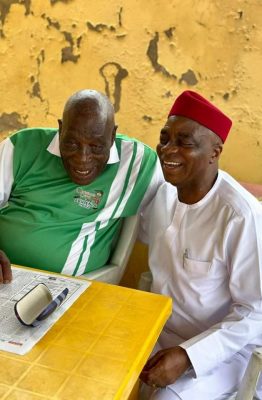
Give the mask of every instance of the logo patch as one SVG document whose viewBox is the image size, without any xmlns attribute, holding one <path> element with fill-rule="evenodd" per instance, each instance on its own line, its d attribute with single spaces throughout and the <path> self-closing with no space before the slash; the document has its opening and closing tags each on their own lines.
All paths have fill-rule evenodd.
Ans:
<svg viewBox="0 0 262 400">
<path fill-rule="evenodd" d="M 86 191 L 79 187 L 76 189 L 76 193 L 74 197 L 74 202 L 78 204 L 81 207 L 89 209 L 97 209 L 99 204 L 101 201 L 103 195 L 103 191 L 99 190 L 95 190 L 94 192 L 90 192 Z"/>
</svg>

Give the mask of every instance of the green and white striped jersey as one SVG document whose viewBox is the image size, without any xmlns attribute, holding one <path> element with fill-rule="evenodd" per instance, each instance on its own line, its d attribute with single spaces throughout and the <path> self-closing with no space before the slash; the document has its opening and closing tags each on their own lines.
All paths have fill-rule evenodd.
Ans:
<svg viewBox="0 0 262 400">
<path fill-rule="evenodd" d="M 57 129 L 47 128 L 34 128 L 19 131 L 1 144 L 0 155 L 0 165 L 3 184 L 0 187 L 0 205 L 3 198 L 0 213 L 0 248 L 5 251 L 13 263 L 71 275 L 79 275 L 101 267 L 106 264 L 119 231 L 122 218 L 136 214 L 142 203 L 148 202 L 154 195 L 163 178 L 158 166 L 156 153 L 147 146 L 138 141 L 118 134 L 111 149 L 109 160 L 103 172 L 95 181 L 88 185 L 80 186 L 70 180 L 64 168 L 60 155 Z"/>
</svg>

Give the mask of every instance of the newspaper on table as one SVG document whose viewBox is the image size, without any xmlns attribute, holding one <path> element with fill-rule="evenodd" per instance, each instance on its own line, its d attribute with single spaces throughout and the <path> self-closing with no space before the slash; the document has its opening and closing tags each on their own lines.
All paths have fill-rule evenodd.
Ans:
<svg viewBox="0 0 262 400">
<path fill-rule="evenodd" d="M 54 324 L 77 299 L 88 287 L 92 283 L 87 281 L 63 276 L 46 273 L 19 267 L 19 268 L 12 266 L 13 279 L 10 284 L 0 284 L 0 350 L 11 352 L 22 355 L 26 354 L 47 332 Z M 55 310 L 48 318 L 35 327 L 31 327 L 23 326 L 18 320 L 15 315 L 14 308 L 15 303 L 19 300 L 34 287 L 39 283 L 43 283 L 48 287 L 52 294 L 53 298 L 59 295 L 63 289 L 68 288 L 69 292 L 62 305 Z"/>
</svg>

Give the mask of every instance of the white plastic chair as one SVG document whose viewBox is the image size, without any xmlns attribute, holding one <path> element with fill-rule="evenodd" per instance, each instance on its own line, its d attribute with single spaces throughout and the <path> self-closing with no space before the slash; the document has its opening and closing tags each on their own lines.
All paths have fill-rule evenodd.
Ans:
<svg viewBox="0 0 262 400">
<path fill-rule="evenodd" d="M 111 257 L 108 264 L 103 267 L 99 269 L 86 274 L 82 275 L 82 277 L 90 280 L 95 280 L 109 283 L 118 285 L 124 273 L 127 263 L 135 242 L 137 234 L 139 218 L 136 214 L 135 216 L 124 218 L 118 241 Z"/>
<path fill-rule="evenodd" d="M 152 282 L 152 273 L 150 271 L 146 271 L 146 272 L 141 273 L 138 284 L 137 289 L 144 291 L 150 292 L 150 290 Z"/>
<path fill-rule="evenodd" d="M 244 375 L 240 385 L 236 394 L 230 397 L 228 400 L 253 400 L 255 393 L 257 384 L 260 374 L 262 370 L 262 347 L 261 347 L 254 350 L 250 359 Z"/>
</svg>

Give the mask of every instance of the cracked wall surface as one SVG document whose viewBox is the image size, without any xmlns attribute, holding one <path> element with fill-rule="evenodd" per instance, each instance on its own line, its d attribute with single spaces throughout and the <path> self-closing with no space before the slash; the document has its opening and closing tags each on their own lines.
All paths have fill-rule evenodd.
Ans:
<svg viewBox="0 0 262 400">
<path fill-rule="evenodd" d="M 120 132 L 137 137 L 155 148 L 159 133 L 174 99 L 184 89 L 196 90 L 211 99 L 233 119 L 234 125 L 221 159 L 221 167 L 237 178 L 246 181 L 262 183 L 262 73 L 261 33 L 262 19 L 262 0 L 233 0 L 223 2 L 219 0 L 171 0 L 167 2 L 158 0 L 123 1 L 65 0 L 0 0 L 0 60 L 1 64 L 0 135 L 4 137 L 12 131 L 28 126 L 57 126 L 57 119 L 61 117 L 64 102 L 74 91 L 84 88 L 94 88 L 107 94 L 111 99 L 116 111 L 116 119 Z"/>
</svg>

